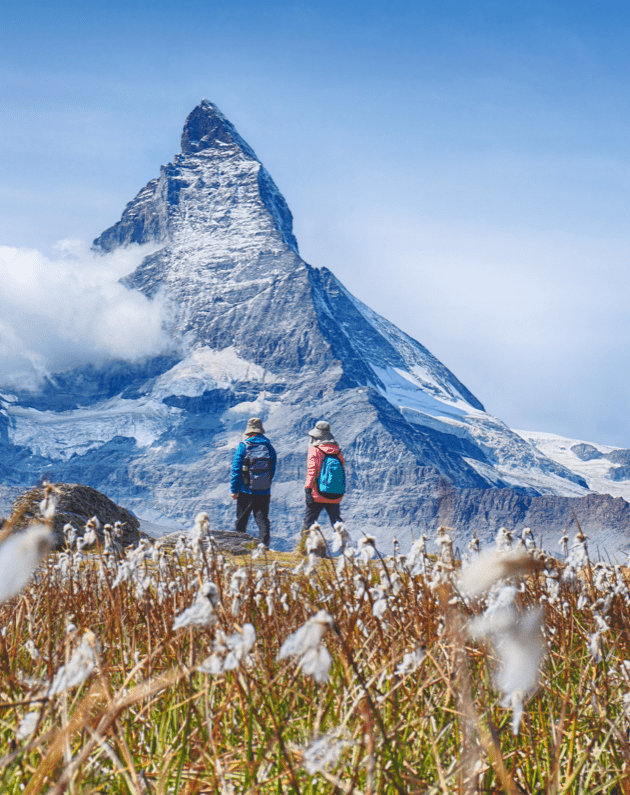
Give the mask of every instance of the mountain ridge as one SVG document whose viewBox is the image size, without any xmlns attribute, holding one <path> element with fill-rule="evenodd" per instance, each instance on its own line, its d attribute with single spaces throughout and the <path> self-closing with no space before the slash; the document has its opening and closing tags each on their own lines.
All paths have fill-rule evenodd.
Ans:
<svg viewBox="0 0 630 795">
<path fill-rule="evenodd" d="M 140 364 L 118 363 L 59 374 L 36 394 L 0 394 L 0 444 L 5 446 L 5 485 L 23 484 L 47 470 L 56 481 L 86 482 L 151 521 L 187 522 L 202 508 L 225 529 L 234 519 L 227 485 L 231 456 L 249 416 L 261 416 L 281 455 L 273 493 L 274 539 L 279 546 L 291 544 L 300 528 L 307 431 L 317 419 L 329 419 L 347 457 L 350 490 L 343 507 L 352 533 L 370 530 L 384 547 L 438 524 L 466 520 L 461 535 L 511 523 L 510 504 L 521 506 L 514 516 L 526 516 L 536 498 L 581 499 L 589 493 L 585 479 L 485 412 L 482 403 L 423 346 L 357 300 L 327 268 L 315 268 L 300 259 L 287 204 L 251 148 L 212 102 L 204 100 L 188 115 L 182 135 L 182 151 L 126 205 L 120 220 L 95 239 L 93 248 L 106 254 L 121 246 L 150 244 L 153 249 L 123 281 L 127 288 L 168 298 L 172 309 L 173 352 Z M 565 502 L 557 502 L 556 523 L 568 515 Z M 590 502 L 587 512 L 601 523 L 601 513 Z M 623 506 L 612 523 L 621 531 Z"/>
</svg>

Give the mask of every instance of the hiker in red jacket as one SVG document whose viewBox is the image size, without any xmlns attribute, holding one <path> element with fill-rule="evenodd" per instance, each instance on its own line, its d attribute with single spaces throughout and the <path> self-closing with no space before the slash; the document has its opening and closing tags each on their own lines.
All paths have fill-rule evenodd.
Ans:
<svg viewBox="0 0 630 795">
<path fill-rule="evenodd" d="M 307 473 L 305 485 L 306 511 L 302 531 L 303 536 L 317 520 L 322 510 L 326 510 L 332 525 L 342 520 L 340 513 L 340 504 L 345 492 L 345 462 L 339 446 L 335 441 L 328 422 L 318 421 L 313 429 L 309 432 L 310 442 L 307 461 Z"/>
</svg>

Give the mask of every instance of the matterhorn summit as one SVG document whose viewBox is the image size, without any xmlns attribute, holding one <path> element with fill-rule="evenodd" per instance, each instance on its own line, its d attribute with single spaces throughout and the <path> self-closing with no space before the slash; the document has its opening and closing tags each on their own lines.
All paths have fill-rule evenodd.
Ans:
<svg viewBox="0 0 630 795">
<path fill-rule="evenodd" d="M 329 420 L 347 460 L 349 489 L 342 508 L 351 534 L 358 539 L 364 530 L 376 536 L 382 549 L 447 523 L 463 538 L 474 531 L 488 537 L 500 526 L 563 527 L 577 507 L 586 521 L 599 515 L 607 496 L 590 494 L 585 480 L 484 411 L 482 404 L 428 350 L 354 298 L 327 268 L 310 266 L 301 259 L 287 203 L 256 154 L 214 104 L 204 99 L 187 117 L 181 139 L 182 150 L 126 207 L 120 220 L 94 240 L 95 250 L 105 253 L 134 244 L 150 244 L 150 253 L 123 281 L 126 287 L 169 302 L 173 351 L 140 363 L 113 362 L 106 366 L 59 373 L 36 394 L 0 388 L 0 480 L 5 486 L 29 487 L 45 473 L 54 481 L 79 482 L 97 488 L 144 519 L 167 527 L 188 526 L 197 511 L 206 511 L 216 529 L 232 529 L 234 507 L 229 495 L 229 469 L 248 417 L 261 416 L 280 459 L 272 494 L 272 547 L 290 546 L 301 526 L 308 429 L 319 419 Z M 628 503 L 611 498 L 619 523 Z"/>
</svg>

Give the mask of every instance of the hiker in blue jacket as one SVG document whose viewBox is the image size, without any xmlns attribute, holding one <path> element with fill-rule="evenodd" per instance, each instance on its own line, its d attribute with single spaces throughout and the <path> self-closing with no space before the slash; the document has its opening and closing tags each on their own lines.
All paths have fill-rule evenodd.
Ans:
<svg viewBox="0 0 630 795">
<path fill-rule="evenodd" d="M 268 547 L 270 540 L 270 524 L 268 516 L 269 512 L 271 483 L 276 470 L 276 451 L 265 434 L 261 418 L 250 418 L 247 423 L 243 439 L 236 450 L 232 465 L 231 484 L 232 498 L 236 500 L 236 531 L 245 534 L 249 517 L 252 513 L 259 529 L 259 541 Z"/>
</svg>

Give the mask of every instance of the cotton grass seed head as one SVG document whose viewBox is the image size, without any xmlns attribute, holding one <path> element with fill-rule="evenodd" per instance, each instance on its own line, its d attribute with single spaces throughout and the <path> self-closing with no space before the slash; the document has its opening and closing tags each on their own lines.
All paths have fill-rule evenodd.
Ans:
<svg viewBox="0 0 630 795">
<path fill-rule="evenodd" d="M 402 675 L 415 672 L 420 666 L 426 655 L 426 648 L 422 646 L 410 652 L 406 653 L 394 672 L 397 675 Z"/>
<path fill-rule="evenodd" d="M 291 656 L 299 657 L 298 665 L 304 673 L 311 676 L 319 683 L 323 683 L 328 680 L 331 658 L 326 648 L 320 644 L 326 631 L 334 623 L 331 617 L 324 609 L 320 611 L 286 639 L 278 654 L 277 659 L 281 660 Z"/>
<path fill-rule="evenodd" d="M 48 692 L 48 697 L 62 693 L 82 683 L 95 670 L 97 663 L 97 651 L 98 645 L 94 633 L 88 630 L 85 633 L 81 642 L 66 665 L 62 666 L 58 671 L 52 682 Z"/>
<path fill-rule="evenodd" d="M 313 741 L 303 752 L 302 763 L 304 768 L 308 774 L 313 775 L 330 770 L 337 764 L 344 750 L 351 745 L 351 742 L 340 736 L 338 731 Z"/>
<path fill-rule="evenodd" d="M 193 527 L 192 535 L 197 538 L 203 538 L 208 535 L 210 528 L 209 515 L 205 512 L 200 512 L 195 518 L 194 529 Z"/>
<path fill-rule="evenodd" d="M 504 695 L 501 705 L 513 708 L 513 721 L 512 726 L 514 734 L 518 733 L 522 716 L 524 698 L 536 688 L 540 670 L 544 657 L 544 643 L 542 631 L 542 608 L 534 608 L 521 613 L 515 606 L 516 587 L 512 586 L 504 586 L 484 614 L 471 621 L 468 627 L 469 634 L 474 638 L 487 642 L 492 646 L 498 662 L 495 677 L 495 684 Z"/>
<path fill-rule="evenodd" d="M 357 542 L 357 558 L 364 564 L 366 564 L 374 558 L 376 554 L 376 542 L 375 537 L 364 533 L 364 536 Z"/>
<path fill-rule="evenodd" d="M 536 562 L 526 549 L 517 549 L 506 551 L 496 549 L 488 553 L 483 554 L 463 570 L 459 582 L 459 589 L 462 594 L 472 598 L 476 597 L 490 589 L 493 584 L 499 580 L 523 576 L 536 567 Z"/>
<path fill-rule="evenodd" d="M 218 590 L 216 586 L 213 582 L 206 581 L 202 583 L 194 601 L 192 605 L 176 617 L 173 623 L 173 631 L 187 626 L 196 625 L 206 626 L 211 625 L 217 622 L 217 618 L 214 610 L 214 606 L 218 600 Z"/>
<path fill-rule="evenodd" d="M 278 659 L 280 660 L 290 656 L 297 656 L 305 653 L 305 652 L 318 646 L 323 638 L 327 630 L 333 623 L 331 616 L 324 610 L 320 610 L 316 615 L 312 617 L 295 632 L 288 636 L 284 642 L 278 654 Z"/>
<path fill-rule="evenodd" d="M 16 732 L 16 740 L 19 741 L 26 739 L 32 735 L 36 728 L 39 721 L 40 711 L 32 711 L 25 714 L 21 720 Z"/>
<path fill-rule="evenodd" d="M 10 536 L 0 547 L 0 603 L 4 602 L 19 593 L 29 580 L 42 559 L 46 556 L 53 546 L 53 535 L 50 529 L 43 525 L 32 525 L 27 530 Z"/>
<path fill-rule="evenodd" d="M 300 659 L 298 664 L 303 673 L 306 675 L 312 676 L 315 681 L 322 684 L 328 681 L 331 664 L 331 658 L 329 652 L 322 644 L 313 649 L 310 649 L 304 653 Z"/>
<path fill-rule="evenodd" d="M 336 552 L 341 550 L 350 542 L 350 537 L 344 523 L 339 521 L 334 524 L 333 531 L 334 529 L 331 545 L 331 551 Z"/>
</svg>

